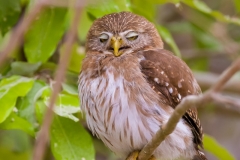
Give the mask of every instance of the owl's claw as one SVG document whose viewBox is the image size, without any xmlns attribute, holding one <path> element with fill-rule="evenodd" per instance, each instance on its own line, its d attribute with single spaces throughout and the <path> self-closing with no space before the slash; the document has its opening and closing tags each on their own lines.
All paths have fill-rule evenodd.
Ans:
<svg viewBox="0 0 240 160">
<path fill-rule="evenodd" d="M 158 160 L 153 156 L 152 156 L 148 159 L 151 160 Z"/>
<path fill-rule="evenodd" d="M 139 153 L 139 151 L 135 151 L 131 153 L 126 159 L 127 160 L 137 160 Z M 147 160 L 155 160 L 157 159 L 153 156 L 152 156 Z"/>
<path fill-rule="evenodd" d="M 137 160 L 139 153 L 139 151 L 135 151 L 131 153 L 130 154 L 126 159 L 127 160 Z"/>
</svg>

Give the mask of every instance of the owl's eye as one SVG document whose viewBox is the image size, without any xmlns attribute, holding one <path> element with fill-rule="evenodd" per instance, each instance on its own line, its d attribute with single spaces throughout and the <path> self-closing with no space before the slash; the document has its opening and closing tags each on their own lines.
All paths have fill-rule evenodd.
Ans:
<svg viewBox="0 0 240 160">
<path fill-rule="evenodd" d="M 100 42 L 104 43 L 105 42 L 109 39 L 109 36 L 106 34 L 104 33 L 99 36 Z"/>
<path fill-rule="evenodd" d="M 138 37 L 138 33 L 133 31 L 131 31 L 128 33 L 127 34 L 125 37 L 130 41 L 133 41 L 137 39 Z"/>
</svg>

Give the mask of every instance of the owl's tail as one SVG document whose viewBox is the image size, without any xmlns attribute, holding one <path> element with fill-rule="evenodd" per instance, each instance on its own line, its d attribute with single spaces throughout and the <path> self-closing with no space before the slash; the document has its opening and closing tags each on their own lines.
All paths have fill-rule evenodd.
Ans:
<svg viewBox="0 0 240 160">
<path fill-rule="evenodd" d="M 207 160 L 207 158 L 206 158 L 204 153 L 199 150 L 197 150 L 197 154 L 194 156 L 193 160 Z"/>
</svg>

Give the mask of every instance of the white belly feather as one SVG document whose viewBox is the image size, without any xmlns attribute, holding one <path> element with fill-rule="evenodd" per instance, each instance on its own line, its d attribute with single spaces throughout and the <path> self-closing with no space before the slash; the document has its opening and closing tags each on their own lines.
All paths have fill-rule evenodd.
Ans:
<svg viewBox="0 0 240 160">
<path fill-rule="evenodd" d="M 141 150 L 146 143 L 150 141 L 152 137 L 157 131 L 163 122 L 167 121 L 170 114 L 161 108 L 158 101 L 154 101 L 152 102 L 146 101 L 147 96 L 145 92 L 148 86 L 146 81 L 146 88 L 138 88 L 138 84 L 134 82 L 129 82 L 124 79 L 123 75 L 121 75 L 116 78 L 113 73 L 116 72 L 113 67 L 106 70 L 105 75 L 99 76 L 90 80 L 89 79 L 89 74 L 85 71 L 80 74 L 79 88 L 81 103 L 81 107 L 86 116 L 87 123 L 92 133 L 96 135 L 115 153 L 125 158 L 129 153 L 135 150 Z M 192 134 L 190 129 L 185 125 L 183 121 L 180 121 L 177 126 L 174 132 L 164 141 L 161 144 L 154 153 L 157 158 L 161 158 L 161 160 L 169 160 L 182 158 L 187 159 L 191 159 L 195 153 L 192 140 Z M 133 87 L 134 89 L 135 95 L 131 94 Z M 147 116 L 147 113 L 154 116 Z M 158 120 L 157 116 L 161 117 Z M 153 90 L 151 91 L 155 94 Z"/>
</svg>

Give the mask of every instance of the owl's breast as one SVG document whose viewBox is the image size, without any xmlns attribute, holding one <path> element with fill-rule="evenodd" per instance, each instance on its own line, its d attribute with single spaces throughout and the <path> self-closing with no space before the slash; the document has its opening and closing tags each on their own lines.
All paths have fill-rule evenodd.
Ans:
<svg viewBox="0 0 240 160">
<path fill-rule="evenodd" d="M 164 119 L 167 119 L 167 113 L 158 105 L 158 98 L 154 95 L 154 91 L 148 86 L 141 86 L 141 83 L 147 83 L 143 77 L 137 77 L 135 72 L 130 75 L 124 75 L 124 69 L 121 73 L 115 68 L 110 67 L 100 76 L 92 78 L 87 77 L 91 75 L 87 72 L 82 71 L 79 81 L 79 89 L 81 101 L 81 108 L 86 114 L 86 118 L 88 125 L 92 132 L 102 139 L 104 143 L 116 153 L 122 152 L 121 155 L 127 154 L 134 149 L 141 149 L 152 136 Z M 132 79 L 133 75 L 135 80 L 130 81 L 127 79 Z M 157 114 L 158 118 L 153 117 Z M 149 94 L 145 93 L 149 92 Z"/>
<path fill-rule="evenodd" d="M 163 108 L 159 102 L 159 100 L 154 91 L 148 84 L 143 76 L 136 70 L 128 75 L 124 75 L 124 69 L 120 72 L 118 72 L 118 68 L 108 67 L 102 75 L 92 78 L 90 73 L 83 70 L 79 78 L 79 89 L 81 101 L 81 108 L 86 114 L 86 119 L 89 127 L 93 134 L 97 135 L 110 149 L 119 155 L 126 156 L 132 151 L 142 149 L 145 144 L 150 141 L 153 135 L 155 134 L 162 124 L 168 120 L 170 113 Z M 178 126 L 181 128 L 181 131 L 177 131 L 172 135 L 178 137 L 175 142 L 172 138 L 169 138 L 169 143 L 166 143 L 164 147 L 161 147 L 161 152 L 169 152 L 169 155 L 173 154 L 177 154 L 177 152 L 173 150 L 171 151 L 166 148 L 171 147 L 171 145 L 179 145 L 184 148 L 185 147 L 182 136 L 188 135 L 191 139 L 191 131 L 181 121 Z M 177 132 L 183 132 L 180 134 Z"/>
</svg>

